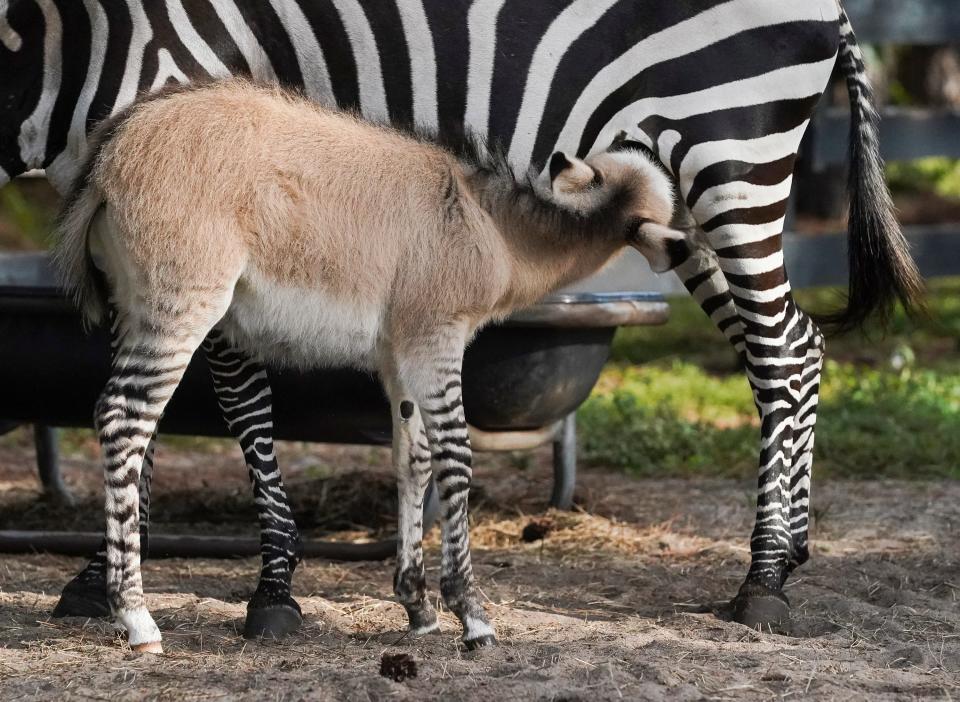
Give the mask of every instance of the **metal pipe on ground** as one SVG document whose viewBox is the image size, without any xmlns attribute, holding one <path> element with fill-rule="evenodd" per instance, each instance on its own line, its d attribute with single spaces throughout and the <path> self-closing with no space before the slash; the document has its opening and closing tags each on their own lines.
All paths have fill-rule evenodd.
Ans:
<svg viewBox="0 0 960 702">
<path fill-rule="evenodd" d="M 260 545 L 258 539 L 239 537 L 176 535 L 150 535 L 149 558 L 240 558 L 260 555 Z M 38 531 L 0 530 L 0 553 L 47 553 L 72 556 L 88 556 L 96 552 L 103 538 L 103 534 L 86 532 Z M 360 561 L 383 560 L 396 555 L 396 540 L 392 538 L 368 543 L 344 543 L 310 540 L 304 541 L 304 557 L 344 561 Z"/>
</svg>

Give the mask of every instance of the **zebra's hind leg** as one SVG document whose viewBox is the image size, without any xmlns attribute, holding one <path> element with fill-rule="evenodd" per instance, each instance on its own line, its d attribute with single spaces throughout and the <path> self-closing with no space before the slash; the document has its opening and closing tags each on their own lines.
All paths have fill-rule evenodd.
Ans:
<svg viewBox="0 0 960 702">
<path fill-rule="evenodd" d="M 422 543 L 425 493 L 431 479 L 431 453 L 422 417 L 412 397 L 404 393 L 394 369 L 384 368 L 383 379 L 391 402 L 393 429 L 393 464 L 396 471 L 398 487 L 398 528 L 397 561 L 394 579 L 394 593 L 408 615 L 409 631 L 414 635 L 423 635 L 439 630 L 437 615 L 427 596 Z"/>
<path fill-rule="evenodd" d="M 92 618 L 109 617 L 111 613 L 106 588 L 107 542 L 104 536 L 96 553 L 82 570 L 63 589 L 59 600 L 51 615 L 57 618 L 71 616 Z M 155 439 L 155 435 L 148 445 L 141 468 L 139 492 L 139 527 L 141 542 L 141 561 L 148 555 L 150 493 L 153 467 Z"/>
<path fill-rule="evenodd" d="M 778 223 L 756 225 L 753 235 L 768 236 L 776 242 L 767 256 L 775 260 L 758 264 L 751 261 L 757 250 L 757 243 L 739 247 L 731 240 L 739 225 L 720 225 L 713 241 L 720 253 L 701 249 L 676 270 L 689 291 L 743 359 L 761 421 L 761 450 L 756 524 L 751 541 L 752 565 L 746 580 L 736 596 L 724 610 L 727 616 L 750 626 L 782 626 L 789 618 L 789 604 L 782 587 L 791 570 L 807 559 L 807 515 L 813 435 L 823 342 L 821 333 L 793 301 L 780 258 Z M 759 275 L 751 275 L 751 266 L 771 267 Z"/>
<path fill-rule="evenodd" d="M 781 299 L 765 312 L 756 311 L 745 322 L 747 345 L 747 371 L 761 418 L 761 448 L 756 521 L 751 540 L 751 565 L 744 583 L 731 603 L 734 619 L 751 627 L 773 627 L 787 625 L 790 605 L 782 589 L 789 574 L 808 558 L 807 538 L 810 474 L 821 361 L 822 336 L 806 315 L 797 308 L 788 287 L 784 286 Z"/>
<path fill-rule="evenodd" d="M 440 496 L 442 537 L 441 556 L 441 592 L 445 606 L 457 616 L 463 627 L 463 641 L 468 650 L 496 644 L 496 637 L 480 601 L 473 577 L 470 550 L 468 512 L 468 495 L 472 477 L 472 456 L 462 400 L 461 367 L 466 335 L 463 329 L 448 329 L 445 334 L 413 349 L 406 350 L 397 360 L 398 375 L 403 387 L 415 400 L 425 424 Z"/>
<path fill-rule="evenodd" d="M 799 313 L 805 321 L 806 359 L 801 378 L 799 412 L 794 430 L 793 457 L 790 473 L 790 525 L 792 537 L 791 559 L 788 565 L 788 574 L 809 559 L 808 539 L 811 477 L 814 443 L 814 436 L 819 396 L 819 391 L 825 344 L 823 336 L 813 321 L 803 313 Z"/>
<path fill-rule="evenodd" d="M 207 336 L 202 346 L 207 358 L 221 411 L 230 431 L 240 444 L 249 473 L 259 520 L 262 563 L 258 586 L 248 605 L 243 634 L 245 638 L 279 637 L 297 630 L 302 622 L 301 608 L 291 595 L 292 574 L 302 558 L 302 544 L 283 484 L 274 449 L 272 415 L 272 395 L 267 371 L 259 362 L 233 347 L 217 329 Z"/>
<path fill-rule="evenodd" d="M 705 227 L 740 321 L 744 342 L 743 361 L 761 423 L 756 519 L 751 538 L 751 564 L 745 580 L 731 604 L 732 618 L 751 627 L 782 627 L 790 620 L 790 604 L 782 589 L 796 559 L 791 517 L 794 501 L 790 483 L 795 471 L 794 439 L 802 435 L 812 448 L 813 428 L 803 422 L 803 389 L 809 349 L 815 344 L 809 319 L 795 304 L 783 264 L 781 232 L 786 200 L 771 205 L 761 200 L 754 209 L 749 187 L 743 186 L 744 198 L 736 204 L 739 209 L 716 212 Z M 721 201 L 713 207 L 730 207 Z"/>
</svg>

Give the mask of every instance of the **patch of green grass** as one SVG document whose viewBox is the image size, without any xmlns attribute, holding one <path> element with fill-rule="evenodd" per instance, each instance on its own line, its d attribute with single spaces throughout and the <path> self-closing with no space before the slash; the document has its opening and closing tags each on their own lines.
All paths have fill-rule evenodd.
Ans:
<svg viewBox="0 0 960 702">
<path fill-rule="evenodd" d="M 580 454 L 587 464 L 622 469 L 639 476 L 670 475 L 705 475 L 738 476 L 744 474 L 749 464 L 755 460 L 750 442 L 758 433 L 751 425 L 722 428 L 712 423 L 687 417 L 671 403 L 656 404 L 639 387 L 629 385 L 605 391 L 595 391 L 578 412 L 578 424 L 581 441 Z M 646 382 L 640 387 L 645 389 L 656 385 L 660 379 L 669 379 L 669 369 L 650 367 L 643 374 Z"/>
<path fill-rule="evenodd" d="M 681 299 L 672 302 L 673 320 L 665 327 L 624 329 L 617 334 L 612 360 L 579 415 L 583 458 L 587 463 L 619 468 L 638 475 L 695 475 L 746 476 L 755 475 L 759 440 L 758 421 L 749 388 L 723 338 L 691 300 Z M 946 280 L 932 286 L 930 298 L 931 318 L 913 321 L 898 312 L 886 337 L 877 330 L 830 339 L 821 389 L 814 467 L 818 474 L 853 477 L 960 478 L 960 280 Z M 834 290 L 805 292 L 797 296 L 805 307 L 822 309 L 837 296 Z"/>
</svg>

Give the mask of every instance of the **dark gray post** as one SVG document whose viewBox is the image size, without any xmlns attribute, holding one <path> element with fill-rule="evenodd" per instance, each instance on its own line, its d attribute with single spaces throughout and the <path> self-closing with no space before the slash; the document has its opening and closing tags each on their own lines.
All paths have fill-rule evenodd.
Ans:
<svg viewBox="0 0 960 702">
<path fill-rule="evenodd" d="M 560 509 L 568 509 L 572 508 L 576 479 L 576 449 L 577 449 L 575 412 L 572 412 L 563 419 L 553 443 L 553 462 L 554 480 L 552 493 L 550 501 L 551 506 Z"/>
<path fill-rule="evenodd" d="M 74 505 L 74 499 L 69 490 L 64 483 L 61 475 L 58 452 L 58 433 L 55 428 L 37 424 L 34 428 L 34 438 L 39 476 L 45 495 L 57 503 L 68 505 Z"/>
</svg>

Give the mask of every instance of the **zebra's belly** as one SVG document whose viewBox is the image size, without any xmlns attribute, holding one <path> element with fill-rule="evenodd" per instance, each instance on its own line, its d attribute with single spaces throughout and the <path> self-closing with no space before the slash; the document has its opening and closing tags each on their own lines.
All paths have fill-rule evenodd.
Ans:
<svg viewBox="0 0 960 702">
<path fill-rule="evenodd" d="M 220 326 L 236 345 L 269 364 L 302 368 L 335 367 L 375 368 L 382 316 L 382 304 L 349 300 L 328 291 L 287 287 L 266 281 L 243 279 L 237 287 L 231 305 Z"/>
</svg>

